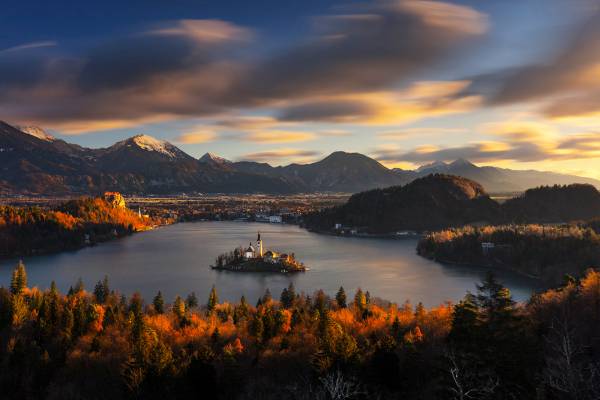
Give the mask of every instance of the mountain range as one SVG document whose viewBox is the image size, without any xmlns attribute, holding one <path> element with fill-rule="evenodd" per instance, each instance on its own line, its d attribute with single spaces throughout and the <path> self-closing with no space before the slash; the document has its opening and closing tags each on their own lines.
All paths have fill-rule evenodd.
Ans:
<svg viewBox="0 0 600 400">
<path fill-rule="evenodd" d="M 416 179 L 434 173 L 457 175 L 477 181 L 490 193 L 522 191 L 533 186 L 575 183 L 587 183 L 600 187 L 600 181 L 589 178 L 538 171 L 520 171 L 490 167 L 479 167 L 465 160 L 460 160 L 450 163 L 437 162 L 412 170 L 389 169 L 374 159 L 358 153 L 335 152 L 317 162 L 274 167 L 268 164 L 250 161 L 233 162 L 208 152 L 199 159 L 194 158 L 170 143 L 147 135 L 137 135 L 119 142 L 107 148 L 91 149 L 57 139 L 40 128 L 32 126 L 19 127 L 0 121 L 0 194 L 56 195 L 93 194 L 109 190 L 132 194 L 223 193 L 269 193 L 273 194 L 331 192 L 344 192 L 353 193 L 376 188 L 404 185 Z"/>
</svg>

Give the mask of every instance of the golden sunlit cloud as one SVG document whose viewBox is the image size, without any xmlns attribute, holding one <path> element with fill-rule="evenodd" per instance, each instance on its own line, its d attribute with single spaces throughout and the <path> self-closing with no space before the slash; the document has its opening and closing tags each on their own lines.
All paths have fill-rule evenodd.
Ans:
<svg viewBox="0 0 600 400">
<path fill-rule="evenodd" d="M 417 137 L 450 135 L 464 133 L 468 132 L 463 128 L 447 128 L 433 127 L 431 128 L 405 128 L 397 130 L 394 130 L 379 132 L 378 135 L 380 138 L 393 140 L 400 140 L 404 139 Z"/>
<path fill-rule="evenodd" d="M 235 40 L 248 40 L 252 39 L 254 35 L 250 30 L 222 20 L 184 19 L 176 22 L 174 26 L 158 29 L 148 32 L 149 34 L 162 35 L 172 35 L 189 37 L 199 42 L 210 43 L 216 43 Z"/>
<path fill-rule="evenodd" d="M 236 140 L 249 141 L 259 143 L 284 143 L 301 142 L 313 140 L 316 138 L 315 134 L 306 132 L 279 130 L 268 130 L 264 131 L 252 131 L 244 133 L 225 136 L 225 138 L 232 140 Z"/>
<path fill-rule="evenodd" d="M 249 130 L 264 129 L 272 128 L 278 126 L 285 125 L 286 123 L 269 116 L 236 116 L 229 119 L 223 120 L 216 122 L 216 125 L 226 128 L 228 128 L 245 131 Z"/>
<path fill-rule="evenodd" d="M 469 84 L 465 81 L 424 81 L 415 83 L 403 91 L 386 91 L 364 92 L 331 96 L 322 96 L 303 100 L 298 103 L 289 102 L 286 106 L 281 109 L 280 119 L 286 121 L 322 121 L 338 123 L 351 123 L 359 125 L 384 125 L 403 124 L 416 121 L 425 118 L 429 118 L 472 111 L 482 104 L 482 98 L 478 96 L 455 96 Z"/>
<path fill-rule="evenodd" d="M 175 140 L 175 142 L 186 144 L 193 144 L 211 142 L 215 140 L 217 136 L 213 131 L 204 130 L 203 131 L 184 133 L 178 136 Z"/>
<path fill-rule="evenodd" d="M 333 129 L 331 130 L 321 130 L 317 132 L 318 136 L 323 137 L 345 137 L 352 136 L 352 133 L 347 131 L 341 130 L 337 130 Z"/>
<path fill-rule="evenodd" d="M 557 133 L 554 128 L 543 123 L 524 121 L 505 121 L 500 123 L 486 124 L 481 127 L 488 133 L 496 136 L 498 140 L 484 140 L 468 143 L 464 145 L 444 147 L 433 145 L 426 145 L 418 146 L 409 151 L 402 151 L 398 149 L 379 147 L 374 153 L 378 159 L 388 164 L 403 162 L 424 163 L 438 160 L 451 161 L 460 158 L 464 158 L 477 162 L 490 162 L 499 163 L 506 161 L 525 163 L 537 163 L 562 161 L 567 160 L 600 159 L 600 135 L 595 133 L 586 133 L 566 135 Z"/>
<path fill-rule="evenodd" d="M 423 0 L 417 0 L 413 1 L 399 1 L 396 6 L 419 15 L 427 24 L 451 30 L 458 33 L 469 34 L 481 34 L 486 32 L 488 28 L 488 20 L 487 16 L 469 7 L 443 2 Z"/>
<path fill-rule="evenodd" d="M 275 161 L 276 162 L 283 160 L 287 163 L 291 161 L 302 163 L 314 161 L 315 157 L 320 156 L 321 153 L 313 150 L 304 150 L 288 148 L 282 148 L 280 149 L 276 149 L 260 152 L 250 153 L 240 157 L 240 160 L 249 160 L 263 162 Z"/>
<path fill-rule="evenodd" d="M 166 120 L 158 116 L 153 118 L 146 118 L 142 120 L 127 119 L 105 120 L 75 121 L 71 122 L 49 123 L 44 125 L 51 129 L 56 130 L 65 135 L 80 135 L 117 129 L 134 128 L 139 128 L 141 124 L 160 122 Z"/>
</svg>

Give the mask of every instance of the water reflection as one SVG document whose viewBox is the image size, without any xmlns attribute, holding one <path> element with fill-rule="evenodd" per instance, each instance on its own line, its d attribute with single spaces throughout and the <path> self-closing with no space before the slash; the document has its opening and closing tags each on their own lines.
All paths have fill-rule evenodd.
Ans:
<svg viewBox="0 0 600 400">
<path fill-rule="evenodd" d="M 415 254 L 416 240 L 395 240 L 344 238 L 311 233 L 294 226 L 233 222 L 199 222 L 175 225 L 77 251 L 25 259 L 30 283 L 46 289 L 54 278 L 60 290 L 65 291 L 81 276 L 89 291 L 105 275 L 109 276 L 112 287 L 128 294 L 138 291 L 148 300 L 160 289 L 169 301 L 177 294 L 184 295 L 194 291 L 202 301 L 207 296 L 211 286 L 216 284 L 221 300 L 238 300 L 243 293 L 252 303 L 269 288 L 275 297 L 292 281 L 298 290 L 310 293 L 319 288 L 333 295 L 342 284 L 350 297 L 359 286 L 376 296 L 396 302 L 403 302 L 408 298 L 414 303 L 421 301 L 427 306 L 437 305 L 447 300 L 457 301 L 485 275 L 486 269 L 441 265 L 422 258 Z M 254 240 L 259 230 L 267 249 L 292 252 L 312 270 L 292 275 L 275 274 L 235 273 L 208 269 L 216 256 L 237 246 L 247 246 L 249 241 Z M 516 299 L 523 300 L 539 287 L 535 281 L 507 272 L 497 272 L 501 281 L 510 288 Z M 16 260 L 4 260 L 0 265 L 0 284 L 7 286 Z"/>
</svg>

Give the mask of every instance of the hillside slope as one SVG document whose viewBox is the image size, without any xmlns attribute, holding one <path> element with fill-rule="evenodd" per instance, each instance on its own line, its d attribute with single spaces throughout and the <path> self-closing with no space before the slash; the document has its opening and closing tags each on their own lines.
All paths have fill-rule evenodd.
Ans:
<svg viewBox="0 0 600 400">
<path fill-rule="evenodd" d="M 325 210 L 306 216 L 305 223 L 310 229 L 329 230 L 336 224 L 355 227 L 370 233 L 384 233 L 407 229 L 412 230 L 431 230 L 483 221 L 487 222 L 500 216 L 500 205 L 490 198 L 479 184 L 467 179 L 450 175 L 434 174 L 416 180 L 406 185 L 368 191 L 353 195 L 345 205 Z"/>
</svg>

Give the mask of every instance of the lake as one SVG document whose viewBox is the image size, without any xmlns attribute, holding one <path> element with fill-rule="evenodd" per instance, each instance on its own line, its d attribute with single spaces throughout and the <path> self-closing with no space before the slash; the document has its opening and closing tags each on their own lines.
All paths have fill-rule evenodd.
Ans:
<svg viewBox="0 0 600 400">
<path fill-rule="evenodd" d="M 486 269 L 460 266 L 442 265 L 420 257 L 416 253 L 416 239 L 374 239 L 339 237 L 312 233 L 293 225 L 251 223 L 243 222 L 196 222 L 176 224 L 72 252 L 25 258 L 30 286 L 47 288 L 53 279 L 63 293 L 81 277 L 90 292 L 97 281 L 108 275 L 112 288 L 129 295 L 138 290 L 149 302 L 159 289 L 170 303 L 177 294 L 184 296 L 194 291 L 203 304 L 213 283 L 217 288 L 220 300 L 237 301 L 243 293 L 250 303 L 255 303 L 268 287 L 276 299 L 282 290 L 292 281 L 297 290 L 309 293 L 321 288 L 332 296 L 342 285 L 350 299 L 358 287 L 369 291 L 374 296 L 400 303 L 408 299 L 414 304 L 420 301 L 427 306 L 436 306 L 447 300 L 456 302 L 462 298 L 467 290 L 475 291 L 475 285 L 486 273 Z M 217 255 L 255 240 L 259 230 L 266 249 L 292 253 L 309 267 L 310 271 L 290 275 L 215 271 L 209 268 Z M 498 272 L 497 276 L 511 291 L 516 300 L 524 300 L 541 287 L 536 281 L 508 272 Z M 0 285 L 8 286 L 16 260 L 3 260 L 0 264 Z"/>
</svg>

